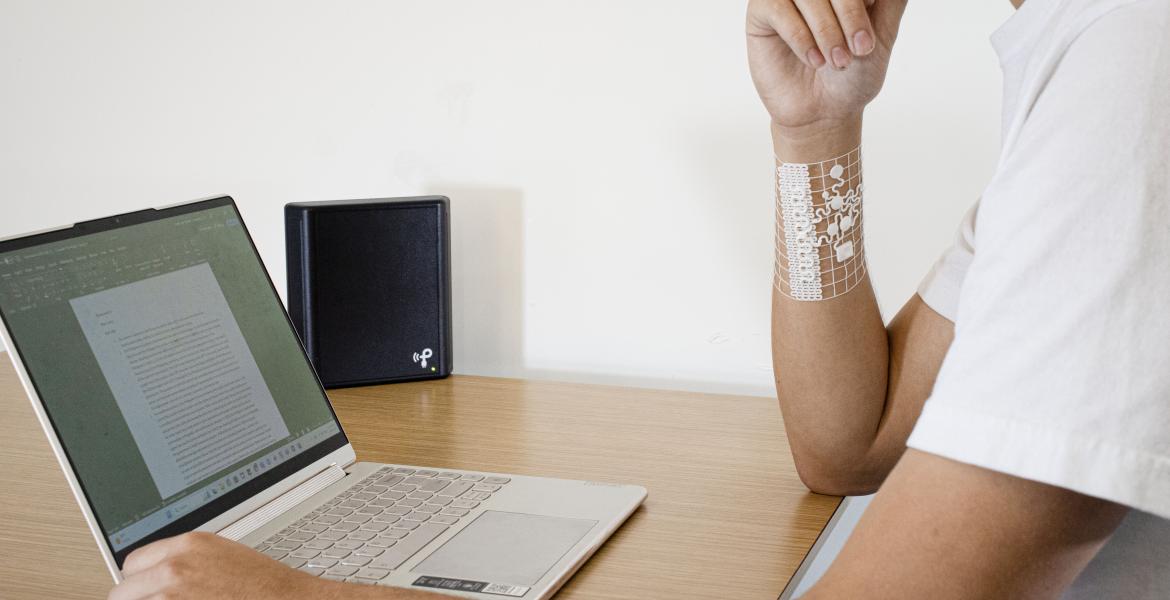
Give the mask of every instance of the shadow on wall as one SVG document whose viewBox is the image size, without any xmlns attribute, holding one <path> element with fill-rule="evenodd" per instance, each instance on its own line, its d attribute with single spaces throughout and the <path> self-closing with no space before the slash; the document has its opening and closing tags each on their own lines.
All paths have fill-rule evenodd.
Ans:
<svg viewBox="0 0 1170 600">
<path fill-rule="evenodd" d="M 454 364 L 456 373 L 485 374 L 509 377 L 522 376 L 524 369 L 524 196 L 520 189 L 461 185 L 436 182 L 426 186 L 424 193 L 450 197 Z"/>
</svg>

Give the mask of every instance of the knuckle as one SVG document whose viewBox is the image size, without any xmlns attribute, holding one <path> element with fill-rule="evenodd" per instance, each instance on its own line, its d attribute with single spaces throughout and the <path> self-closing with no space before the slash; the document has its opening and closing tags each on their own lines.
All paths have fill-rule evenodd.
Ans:
<svg viewBox="0 0 1170 600">
<path fill-rule="evenodd" d="M 836 41 L 842 36 L 836 23 L 822 21 L 813 25 L 813 30 L 817 39 L 828 41 Z"/>
<path fill-rule="evenodd" d="M 179 558 L 171 558 L 164 561 L 159 565 L 160 575 L 164 581 L 174 584 L 181 583 L 189 572 L 186 562 Z"/>
<path fill-rule="evenodd" d="M 850 2 L 842 6 L 835 9 L 841 20 L 856 23 L 868 21 L 868 13 L 861 2 Z"/>
</svg>

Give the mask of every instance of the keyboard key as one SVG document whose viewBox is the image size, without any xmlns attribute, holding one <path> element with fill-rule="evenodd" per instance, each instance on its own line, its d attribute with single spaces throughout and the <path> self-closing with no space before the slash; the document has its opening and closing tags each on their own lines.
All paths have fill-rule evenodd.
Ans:
<svg viewBox="0 0 1170 600">
<path fill-rule="evenodd" d="M 360 541 L 347 539 L 336 542 L 334 547 L 339 548 L 350 550 L 354 550 L 361 547 L 364 544 Z"/>
<path fill-rule="evenodd" d="M 501 486 L 493 484 L 477 484 L 473 489 L 474 491 L 491 492 L 495 492 L 499 490 Z"/>
<path fill-rule="evenodd" d="M 399 475 L 410 475 L 416 472 L 415 470 L 409 468 L 402 467 L 394 469 L 393 473 Z"/>
<path fill-rule="evenodd" d="M 381 547 L 369 545 L 366 545 L 354 552 L 355 555 L 360 556 L 375 557 L 381 554 L 385 551 L 385 547 Z"/>
<path fill-rule="evenodd" d="M 359 566 L 363 566 L 369 563 L 372 559 L 371 557 L 365 556 L 352 555 L 340 561 L 342 565 Z"/>
<path fill-rule="evenodd" d="M 384 514 L 397 516 L 401 516 L 412 512 L 412 507 L 404 506 L 393 506 L 395 507 L 390 507 L 384 510 Z"/>
<path fill-rule="evenodd" d="M 354 501 L 367 502 L 376 498 L 376 494 L 365 492 L 360 492 L 362 493 L 357 493 L 350 497 Z"/>
<path fill-rule="evenodd" d="M 470 481 L 456 481 L 458 482 L 453 482 L 443 489 L 437 492 L 437 496 L 442 496 L 457 497 L 471 489 L 473 487 L 474 483 Z"/>
<path fill-rule="evenodd" d="M 320 576 L 324 573 L 324 569 L 315 567 L 306 566 L 302 566 L 299 570 L 308 574 L 315 577 Z"/>
<path fill-rule="evenodd" d="M 405 493 L 391 490 L 381 493 L 379 496 L 379 498 L 394 500 L 399 500 L 405 497 Z"/>
<path fill-rule="evenodd" d="M 326 558 L 341 559 L 349 556 L 352 552 L 351 550 L 334 547 L 321 552 L 321 557 Z"/>
<path fill-rule="evenodd" d="M 430 478 L 438 475 L 438 472 L 433 470 L 417 470 L 414 475 L 418 477 Z"/>
<path fill-rule="evenodd" d="M 416 490 L 418 486 L 406 484 L 400 484 L 393 487 L 391 490 L 401 492 L 408 493 L 412 492 Z"/>
<path fill-rule="evenodd" d="M 326 575 L 342 576 L 343 577 L 352 575 L 358 571 L 359 567 L 343 565 L 337 565 L 326 570 Z"/>
<path fill-rule="evenodd" d="M 396 499 L 379 497 L 369 502 L 367 506 L 379 507 L 383 508 L 388 507 L 393 505 Z"/>
<path fill-rule="evenodd" d="M 446 487 L 450 484 L 450 481 L 442 479 L 432 479 L 421 485 L 419 489 L 420 492 L 436 492 Z"/>
<path fill-rule="evenodd" d="M 315 550 L 302 548 L 294 551 L 289 554 L 289 556 L 302 559 L 310 559 L 316 557 L 321 551 Z"/>
<path fill-rule="evenodd" d="M 460 499 L 456 499 L 451 502 L 450 507 L 454 508 L 469 509 L 467 510 L 473 509 L 477 507 L 479 503 L 474 501 Z"/>
<path fill-rule="evenodd" d="M 384 536 L 380 536 L 366 543 L 368 546 L 378 548 L 387 548 L 395 544 L 397 541 L 396 539 L 392 539 Z"/>
<path fill-rule="evenodd" d="M 381 478 L 377 480 L 378 484 L 387 486 L 391 486 L 399 484 L 405 478 L 401 476 L 390 475 Z"/>
<path fill-rule="evenodd" d="M 351 532 L 357 529 L 359 525 L 355 523 L 347 523 L 343 522 L 332 526 L 330 530 L 345 532 Z"/>
<path fill-rule="evenodd" d="M 297 542 L 304 542 L 313 539 L 314 535 L 311 533 L 294 532 L 294 533 L 288 535 L 285 539 Z"/>
<path fill-rule="evenodd" d="M 420 490 L 420 491 L 413 492 L 408 495 L 408 499 L 420 500 L 425 501 L 430 499 L 433 494 L 429 492 L 425 492 Z"/>
<path fill-rule="evenodd" d="M 412 513 L 403 517 L 403 520 L 409 522 L 424 522 L 430 519 L 431 514 L 416 512 L 412 512 Z"/>
<path fill-rule="evenodd" d="M 420 486 L 429 481 L 429 479 L 422 477 L 413 476 L 407 478 L 402 485 L 409 485 Z"/>
<path fill-rule="evenodd" d="M 337 531 L 327 531 L 317 535 L 317 539 L 322 540 L 330 541 L 334 541 L 341 540 L 345 538 L 346 534 L 345 532 Z"/>
<path fill-rule="evenodd" d="M 289 551 L 294 550 L 300 547 L 300 542 L 282 540 L 272 545 L 271 548 L 284 550 Z"/>
<path fill-rule="evenodd" d="M 440 506 L 429 504 L 424 505 L 416 508 L 414 512 L 419 512 L 423 513 L 432 514 L 439 512 L 443 508 Z"/>
<path fill-rule="evenodd" d="M 379 532 L 384 530 L 388 528 L 390 524 L 386 523 L 373 522 L 362 525 L 359 530 L 371 531 L 374 532 Z"/>
<path fill-rule="evenodd" d="M 285 557 L 279 561 L 286 565 L 295 569 L 302 566 L 306 563 L 305 559 L 298 558 L 290 556 Z"/>
<path fill-rule="evenodd" d="M 325 525 L 332 525 L 342 521 L 343 516 L 336 516 L 327 514 L 317 517 L 314 521 L 314 523 Z"/>
<path fill-rule="evenodd" d="M 318 550 L 322 550 L 330 547 L 333 545 L 333 541 L 325 540 L 319 538 L 309 541 L 302 545 L 302 549 L 303 548 Z"/>
<path fill-rule="evenodd" d="M 289 553 L 285 550 L 277 549 L 269 549 L 262 552 L 267 556 L 275 560 L 279 560 L 285 557 Z"/>
<path fill-rule="evenodd" d="M 475 482 L 483 480 L 485 478 L 481 475 L 475 474 L 464 474 L 459 478 L 466 481 L 471 481 Z"/>
<path fill-rule="evenodd" d="M 354 509 L 346 508 L 334 507 L 324 514 L 330 516 L 344 517 L 352 514 Z"/>
<path fill-rule="evenodd" d="M 385 538 L 388 539 L 393 539 L 397 540 L 407 536 L 410 532 L 408 530 L 399 528 L 394 528 L 382 533 L 379 537 L 379 539 Z M 412 530 L 415 527 L 411 527 Z"/>
<path fill-rule="evenodd" d="M 390 572 L 390 570 L 366 567 L 359 570 L 354 576 L 359 579 L 375 580 L 380 580 L 388 576 Z"/>
<path fill-rule="evenodd" d="M 433 523 L 437 523 L 447 525 L 452 525 L 458 522 L 459 518 L 454 516 L 444 515 L 437 515 L 432 517 L 429 522 Z"/>
<path fill-rule="evenodd" d="M 406 520 L 402 520 L 392 525 L 392 530 L 395 529 L 412 530 L 418 527 L 419 522 Z"/>
<path fill-rule="evenodd" d="M 506 484 L 510 482 L 510 478 L 506 477 L 496 476 L 489 476 L 484 479 L 484 483 L 491 484 L 497 484 L 501 485 Z"/>
<path fill-rule="evenodd" d="M 365 523 L 371 520 L 372 517 L 369 515 L 365 515 L 355 514 L 345 518 L 343 522 L 361 524 Z"/>
<path fill-rule="evenodd" d="M 393 546 L 369 564 L 370 567 L 391 570 L 396 569 L 412 556 L 440 535 L 448 528 L 444 525 L 434 524 L 428 524 L 423 525 Z"/>
<path fill-rule="evenodd" d="M 327 572 L 319 577 L 324 579 L 341 582 L 346 582 L 346 577 L 342 576 L 330 574 Z"/>
<path fill-rule="evenodd" d="M 477 501 L 482 501 L 488 499 L 491 493 L 475 491 L 471 491 L 462 495 L 461 498 L 466 500 Z"/>
<path fill-rule="evenodd" d="M 348 535 L 347 538 L 351 540 L 366 541 L 373 539 L 377 534 L 371 531 L 356 531 Z"/>
<path fill-rule="evenodd" d="M 456 480 L 460 478 L 460 474 L 453 472 L 442 472 L 435 476 L 436 478 L 441 479 L 452 480 Z"/>
<path fill-rule="evenodd" d="M 326 525 L 313 523 L 302 525 L 300 531 L 313 534 L 317 534 L 327 530 L 328 528 Z"/>
<path fill-rule="evenodd" d="M 382 512 L 382 507 L 368 506 L 355 510 L 355 514 L 371 516 Z"/>
<path fill-rule="evenodd" d="M 340 503 L 338 506 L 341 508 L 345 508 L 356 509 L 364 506 L 364 503 L 356 500 L 351 499 Z"/>
<path fill-rule="evenodd" d="M 426 504 L 444 506 L 448 504 L 452 501 L 452 498 L 444 496 L 435 496 L 425 501 Z"/>
<path fill-rule="evenodd" d="M 379 494 L 385 492 L 390 488 L 388 486 L 380 484 L 370 484 L 365 487 L 364 491 L 375 494 Z"/>
<path fill-rule="evenodd" d="M 441 515 L 446 515 L 458 517 L 466 516 L 470 512 L 466 509 L 454 508 L 446 508 L 441 511 Z"/>
<path fill-rule="evenodd" d="M 397 522 L 401 517 L 397 515 L 388 514 L 384 514 L 373 517 L 372 522 L 386 523 L 389 524 Z"/>
<path fill-rule="evenodd" d="M 422 500 L 408 498 L 399 501 L 396 503 L 396 507 L 408 507 L 413 508 L 422 505 Z"/>
<path fill-rule="evenodd" d="M 338 563 L 338 559 L 334 558 L 330 558 L 319 556 L 318 557 L 311 559 L 307 562 L 307 566 L 326 569 L 335 565 Z"/>
</svg>

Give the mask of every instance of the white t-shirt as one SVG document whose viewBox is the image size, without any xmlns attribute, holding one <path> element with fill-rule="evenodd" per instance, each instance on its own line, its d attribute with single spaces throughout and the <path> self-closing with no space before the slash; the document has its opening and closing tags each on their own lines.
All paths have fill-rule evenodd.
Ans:
<svg viewBox="0 0 1170 600">
<path fill-rule="evenodd" d="M 1029 0 L 991 37 L 1004 72 L 1003 143 L 999 168 L 976 206 L 966 216 L 955 245 L 943 255 L 918 290 L 927 305 L 955 323 L 955 337 L 908 445 L 920 450 L 1127 505 L 1134 509 L 1064 598 L 1170 598 L 1170 418 L 1170 42 L 1170 0 Z"/>
</svg>

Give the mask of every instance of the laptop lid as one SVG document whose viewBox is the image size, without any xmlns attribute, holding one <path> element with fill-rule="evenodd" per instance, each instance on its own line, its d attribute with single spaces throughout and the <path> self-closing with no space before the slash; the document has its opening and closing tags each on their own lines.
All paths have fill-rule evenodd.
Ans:
<svg viewBox="0 0 1170 600">
<path fill-rule="evenodd" d="M 199 528 L 281 485 L 341 449 L 353 453 L 282 306 L 232 198 L 222 197 L 163 209 L 150 209 L 0 242 L 0 322 L 18 371 L 106 558 L 120 568 L 128 552 L 152 541 Z"/>
</svg>

